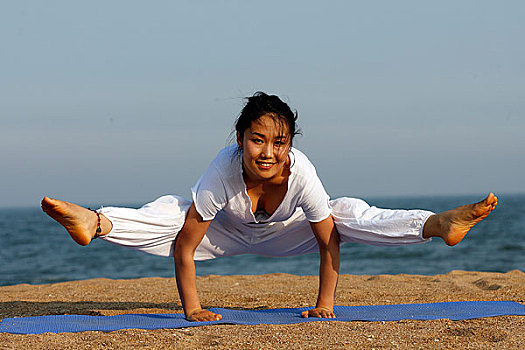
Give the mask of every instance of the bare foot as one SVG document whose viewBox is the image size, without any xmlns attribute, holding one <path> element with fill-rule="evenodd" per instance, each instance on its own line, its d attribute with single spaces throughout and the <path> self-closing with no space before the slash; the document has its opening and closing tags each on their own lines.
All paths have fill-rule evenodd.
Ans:
<svg viewBox="0 0 525 350">
<path fill-rule="evenodd" d="M 488 216 L 497 204 L 497 197 L 491 192 L 485 199 L 477 203 L 461 206 L 454 209 L 437 214 L 430 217 L 425 224 L 423 231 L 423 237 L 429 237 L 437 236 L 442 238 L 446 244 L 452 246 L 458 244 L 472 227 Z"/>
<path fill-rule="evenodd" d="M 92 211 L 72 203 L 67 202 L 54 199 L 48 197 L 44 197 L 41 204 L 43 211 L 63 226 L 69 233 L 75 242 L 81 245 L 88 245 L 91 241 L 96 232 L 98 220 L 97 215 Z"/>
</svg>

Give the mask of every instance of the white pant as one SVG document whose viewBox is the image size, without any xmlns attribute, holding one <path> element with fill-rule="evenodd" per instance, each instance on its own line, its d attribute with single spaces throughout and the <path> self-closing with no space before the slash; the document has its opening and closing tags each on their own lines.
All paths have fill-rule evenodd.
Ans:
<svg viewBox="0 0 525 350">
<path fill-rule="evenodd" d="M 302 210 L 298 208 L 291 218 L 285 221 L 265 224 L 244 224 L 241 229 L 218 214 L 209 227 L 195 254 L 195 260 L 205 260 L 217 257 L 251 253 L 260 255 L 277 257 L 304 254 L 318 251 L 317 243 L 310 226 Z M 182 227 L 191 202 L 181 197 L 166 195 L 138 209 L 111 207 L 100 208 L 99 212 L 105 215 L 113 224 L 113 231 L 100 238 L 106 241 L 159 256 L 173 256 L 175 238 Z M 395 210 L 370 207 L 364 200 L 343 197 L 330 201 L 332 214 L 341 242 L 354 242 L 380 246 L 394 246 L 426 242 L 430 240 L 422 237 L 422 228 L 427 218 L 434 213 L 423 210 Z"/>
</svg>

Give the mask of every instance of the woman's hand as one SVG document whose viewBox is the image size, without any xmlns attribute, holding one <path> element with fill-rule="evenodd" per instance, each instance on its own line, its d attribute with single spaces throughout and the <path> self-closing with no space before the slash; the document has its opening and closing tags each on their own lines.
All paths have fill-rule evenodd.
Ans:
<svg viewBox="0 0 525 350">
<path fill-rule="evenodd" d="M 310 317 L 325 318 L 334 318 L 336 317 L 333 311 L 327 308 L 320 307 L 316 307 L 316 308 L 304 311 L 301 313 L 301 317 L 306 318 Z"/>
<path fill-rule="evenodd" d="M 217 321 L 222 319 L 222 315 L 214 313 L 208 310 L 203 309 L 200 309 L 193 311 L 188 315 L 186 317 L 187 320 L 192 321 L 200 322 L 211 321 Z"/>
</svg>

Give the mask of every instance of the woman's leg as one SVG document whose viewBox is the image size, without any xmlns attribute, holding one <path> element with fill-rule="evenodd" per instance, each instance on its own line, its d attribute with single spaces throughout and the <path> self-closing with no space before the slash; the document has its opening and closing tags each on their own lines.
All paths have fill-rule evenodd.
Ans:
<svg viewBox="0 0 525 350">
<path fill-rule="evenodd" d="M 98 222 L 98 217 L 96 213 L 88 209 L 75 204 L 47 197 L 44 197 L 41 203 L 42 210 L 59 223 L 67 230 L 74 241 L 81 245 L 88 245 L 94 237 L 97 230 Z M 100 214 L 100 218 L 101 236 L 108 234 L 112 228 L 112 223 L 104 215 Z"/>
<path fill-rule="evenodd" d="M 395 210 L 372 207 L 362 200 L 353 198 L 339 198 L 330 202 L 333 217 L 342 242 L 351 242 L 382 246 L 396 246 L 417 243 L 423 243 L 428 241 L 433 237 L 440 237 L 449 245 L 454 245 L 460 242 L 471 228 L 490 214 L 497 204 L 497 198 L 491 193 L 482 202 L 463 206 L 437 214 L 423 210 Z"/>
<path fill-rule="evenodd" d="M 166 195 L 138 209 L 115 207 L 105 207 L 98 210 L 101 220 L 101 229 L 100 238 L 110 243 L 156 255 L 165 256 L 173 256 L 174 243 L 177 235 L 184 223 L 187 211 L 192 203 L 181 197 Z M 97 229 L 98 219 L 97 214 L 90 210 L 74 204 L 45 197 L 42 202 L 42 207 L 45 212 L 67 229 L 73 239 L 81 245 L 88 245 L 93 238 Z"/>
</svg>

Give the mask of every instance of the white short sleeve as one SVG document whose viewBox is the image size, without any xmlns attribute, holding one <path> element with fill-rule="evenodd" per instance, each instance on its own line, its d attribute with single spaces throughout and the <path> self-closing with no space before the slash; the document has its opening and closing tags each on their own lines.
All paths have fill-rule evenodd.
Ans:
<svg viewBox="0 0 525 350">
<path fill-rule="evenodd" d="M 199 179 L 195 185 L 191 188 L 193 200 L 197 211 L 206 222 L 214 219 L 216 214 L 226 206 L 227 202 L 226 190 L 221 175 L 213 163 L 212 163 L 204 174 Z"/>
<path fill-rule="evenodd" d="M 303 194 L 299 204 L 302 208 L 308 221 L 311 222 L 318 222 L 327 218 L 331 212 L 329 205 L 329 201 L 330 199 L 315 171 L 304 186 Z"/>
</svg>

